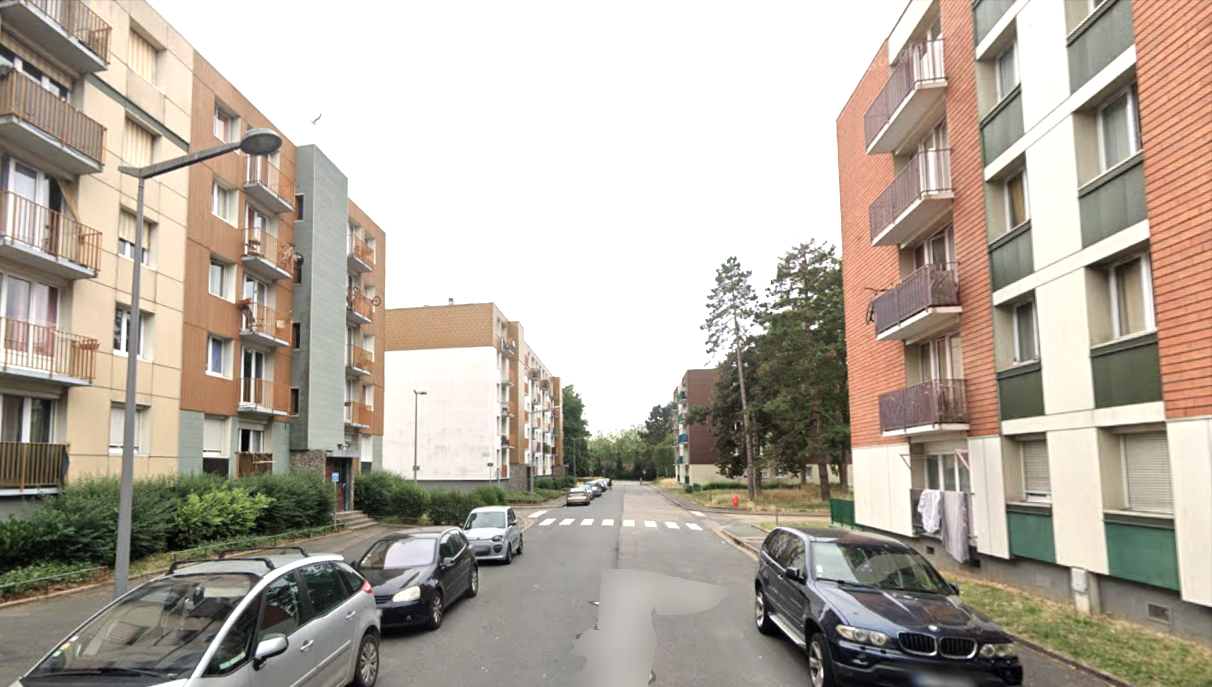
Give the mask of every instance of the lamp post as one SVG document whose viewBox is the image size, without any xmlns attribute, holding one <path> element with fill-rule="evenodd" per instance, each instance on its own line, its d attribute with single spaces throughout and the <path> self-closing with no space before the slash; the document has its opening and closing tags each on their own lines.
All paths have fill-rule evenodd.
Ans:
<svg viewBox="0 0 1212 687">
<path fill-rule="evenodd" d="M 427 391 L 419 391 L 414 389 L 414 460 L 413 469 L 414 483 L 418 483 L 418 440 L 419 406 L 419 396 L 423 395 L 427 395 Z"/>
<path fill-rule="evenodd" d="M 133 501 L 134 434 L 135 430 L 137 369 L 140 346 L 140 300 L 145 180 L 238 150 L 254 156 L 268 155 L 278 150 L 282 143 L 281 135 L 269 129 L 255 128 L 247 131 L 240 141 L 221 145 L 143 167 L 119 166 L 119 172 L 138 179 L 137 211 L 128 339 L 128 361 L 126 387 L 120 499 L 114 572 L 115 578 L 114 591 L 115 599 L 128 591 Z"/>
</svg>

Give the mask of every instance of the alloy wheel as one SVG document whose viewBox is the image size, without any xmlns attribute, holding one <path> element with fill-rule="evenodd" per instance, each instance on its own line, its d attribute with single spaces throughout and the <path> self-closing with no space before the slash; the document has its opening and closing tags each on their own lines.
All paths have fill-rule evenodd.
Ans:
<svg viewBox="0 0 1212 687">
<path fill-rule="evenodd" d="M 755 622 L 760 629 L 764 623 L 766 613 L 763 594 L 759 591 L 755 596 Z"/>
<path fill-rule="evenodd" d="M 810 647 L 809 656 L 809 668 L 810 676 L 813 687 L 823 687 L 824 683 L 824 661 L 819 643 L 813 642 Z"/>
<path fill-rule="evenodd" d="M 372 639 L 363 643 L 359 657 L 359 672 L 360 684 L 364 687 L 372 687 L 376 684 L 379 667 L 379 655 L 377 642 Z"/>
</svg>

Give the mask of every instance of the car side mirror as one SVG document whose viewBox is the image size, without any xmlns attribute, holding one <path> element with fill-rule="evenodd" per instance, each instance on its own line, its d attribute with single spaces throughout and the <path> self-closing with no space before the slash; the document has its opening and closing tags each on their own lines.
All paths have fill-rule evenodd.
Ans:
<svg viewBox="0 0 1212 687">
<path fill-rule="evenodd" d="M 950 582 L 949 585 L 951 589 L 955 595 L 960 595 L 961 591 L 959 585 L 953 582 Z"/>
<path fill-rule="evenodd" d="M 443 568 L 448 568 L 453 566 L 456 560 L 452 557 L 443 558 L 442 565 Z"/>
<path fill-rule="evenodd" d="M 289 642 L 286 636 L 281 634 L 270 634 L 265 637 L 257 646 L 254 656 L 254 670 L 260 670 L 266 661 L 271 658 L 278 656 L 286 652 L 289 646 Z"/>
<path fill-rule="evenodd" d="M 784 570 L 783 576 L 787 579 L 798 582 L 803 581 L 803 575 L 799 569 L 795 567 L 789 567 Z"/>
</svg>

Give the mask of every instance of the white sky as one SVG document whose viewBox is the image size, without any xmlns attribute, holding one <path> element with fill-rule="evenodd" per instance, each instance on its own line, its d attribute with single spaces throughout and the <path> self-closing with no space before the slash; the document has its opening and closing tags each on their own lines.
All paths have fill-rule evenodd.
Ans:
<svg viewBox="0 0 1212 687">
<path fill-rule="evenodd" d="M 350 178 L 350 195 L 388 233 L 387 307 L 495 301 L 507 317 L 523 322 L 527 340 L 553 372 L 582 392 L 591 430 L 612 430 L 643 421 L 652 405 L 666 402 L 685 370 L 708 364 L 701 326 L 716 267 L 732 254 L 754 273 L 754 287 L 763 293 L 783 252 L 811 238 L 839 241 L 835 119 L 907 0 L 630 0 L 482 1 L 345 0 L 337 4 L 291 0 L 151 0 L 153 6 L 296 144 L 317 143 Z"/>
</svg>

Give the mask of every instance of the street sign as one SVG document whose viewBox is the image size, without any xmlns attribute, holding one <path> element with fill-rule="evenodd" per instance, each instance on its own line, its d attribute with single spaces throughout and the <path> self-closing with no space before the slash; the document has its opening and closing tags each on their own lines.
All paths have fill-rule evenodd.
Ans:
<svg viewBox="0 0 1212 687">
<path fill-rule="evenodd" d="M 331 478 L 333 483 L 338 483 L 339 481 L 339 473 L 335 472 L 333 472 Z"/>
</svg>

